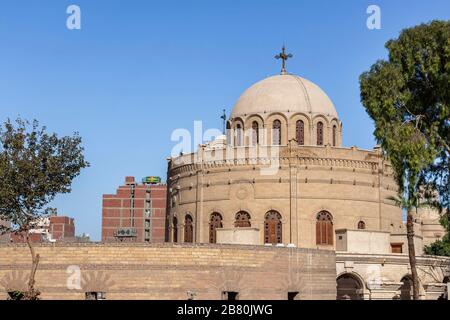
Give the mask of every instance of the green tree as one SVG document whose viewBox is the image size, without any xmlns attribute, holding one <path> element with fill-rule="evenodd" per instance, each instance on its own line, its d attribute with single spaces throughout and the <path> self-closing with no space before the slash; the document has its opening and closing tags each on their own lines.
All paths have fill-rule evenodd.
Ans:
<svg viewBox="0 0 450 320">
<path fill-rule="evenodd" d="M 23 299 L 37 300 L 40 292 L 35 289 L 35 276 L 40 256 L 36 253 L 28 232 L 42 218 L 55 210 L 47 206 L 54 199 L 57 194 L 70 192 L 72 180 L 79 175 L 81 169 L 90 165 L 84 159 L 80 136 L 76 133 L 72 136 L 59 137 L 55 134 L 48 134 L 45 127 L 40 127 L 38 121 L 34 120 L 32 124 L 19 118 L 13 124 L 9 119 L 0 126 L 0 220 L 11 222 L 11 227 L 1 227 L 1 233 L 11 232 L 23 235 L 30 251 L 32 262 L 28 285 L 28 291 L 19 296 Z"/>
<path fill-rule="evenodd" d="M 389 54 L 388 60 L 377 61 L 368 72 L 363 73 L 360 77 L 361 101 L 370 117 L 374 120 L 375 128 L 374 134 L 390 161 L 399 187 L 399 195 L 407 205 L 407 228 L 408 250 L 413 281 L 413 297 L 418 300 L 419 288 L 415 258 L 413 218 L 414 214 L 413 205 L 426 199 L 433 200 L 433 205 L 448 212 L 450 199 L 449 184 L 450 98 L 450 21 L 434 21 L 430 23 L 403 30 L 398 39 L 388 41 L 386 44 Z"/>
<path fill-rule="evenodd" d="M 447 215 L 443 215 L 440 220 L 440 222 L 443 226 L 447 232 L 447 233 L 442 239 L 438 240 L 437 240 L 424 248 L 425 253 L 431 255 L 446 256 L 450 256 L 450 223 Z"/>
</svg>

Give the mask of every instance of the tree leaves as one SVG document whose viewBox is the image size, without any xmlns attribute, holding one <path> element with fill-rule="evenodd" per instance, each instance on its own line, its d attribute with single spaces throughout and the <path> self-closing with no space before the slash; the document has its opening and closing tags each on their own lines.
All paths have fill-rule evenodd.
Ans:
<svg viewBox="0 0 450 320">
<path fill-rule="evenodd" d="M 47 206 L 57 194 L 70 192 L 72 180 L 79 175 L 81 169 L 89 166 L 84 157 L 81 137 L 76 133 L 72 136 L 59 137 L 54 133 L 50 134 L 46 132 L 46 127 L 39 127 L 38 121 L 29 122 L 18 118 L 13 124 L 9 119 L 0 128 L 0 219 L 10 221 L 17 230 L 27 230 L 32 222 L 37 218 L 46 214 Z"/>
<path fill-rule="evenodd" d="M 450 210 L 449 178 L 450 104 L 450 21 L 434 21 L 428 24 L 424 24 L 402 31 L 398 39 L 388 41 L 385 46 L 389 51 L 389 60 L 376 62 L 370 70 L 360 75 L 361 100 L 366 110 L 375 123 L 375 137 L 386 152 L 393 166 L 396 178 L 402 192 L 408 192 L 413 196 L 418 196 L 417 190 L 422 187 L 431 187 L 439 193 L 438 201 L 434 202 L 442 209 Z"/>
</svg>

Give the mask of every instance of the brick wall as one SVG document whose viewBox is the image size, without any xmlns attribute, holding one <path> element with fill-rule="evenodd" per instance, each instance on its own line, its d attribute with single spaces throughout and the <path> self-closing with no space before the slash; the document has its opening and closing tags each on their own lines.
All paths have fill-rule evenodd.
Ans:
<svg viewBox="0 0 450 320">
<path fill-rule="evenodd" d="M 239 292 L 239 299 L 287 299 L 288 291 L 299 292 L 298 299 L 336 299 L 336 262 L 334 252 L 311 249 L 287 248 L 256 246 L 213 245 L 207 244 L 132 244 L 102 243 L 71 244 L 58 243 L 36 245 L 36 251 L 42 256 L 36 277 L 36 287 L 42 292 L 41 299 L 84 299 L 86 291 L 106 291 L 106 299 L 187 299 L 187 291 L 196 292 L 196 299 L 221 299 L 223 290 Z M 27 247 L 21 244 L 0 245 L 0 300 L 7 297 L 6 287 L 24 285 L 30 268 L 30 257 Z M 73 274 L 66 270 L 81 269 L 81 289 L 68 290 L 67 284 Z"/>
</svg>

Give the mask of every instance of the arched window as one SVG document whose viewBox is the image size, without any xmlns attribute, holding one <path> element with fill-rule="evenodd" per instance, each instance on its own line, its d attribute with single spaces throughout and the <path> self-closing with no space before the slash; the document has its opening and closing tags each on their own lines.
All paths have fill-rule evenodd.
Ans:
<svg viewBox="0 0 450 320">
<path fill-rule="evenodd" d="M 333 146 L 336 146 L 337 144 L 337 129 L 336 125 L 334 125 L 332 131 L 332 142 Z"/>
<path fill-rule="evenodd" d="M 358 229 L 364 230 L 366 227 L 365 222 L 363 221 L 359 221 L 358 224 Z"/>
<path fill-rule="evenodd" d="M 278 120 L 274 120 L 272 130 L 272 137 L 273 145 L 281 145 L 281 122 Z"/>
<path fill-rule="evenodd" d="M 304 123 L 302 120 L 298 120 L 296 123 L 296 139 L 299 145 L 304 145 Z"/>
<path fill-rule="evenodd" d="M 324 144 L 323 137 L 323 124 L 322 122 L 318 122 L 317 125 L 317 145 L 322 145 Z"/>
<path fill-rule="evenodd" d="M 222 217 L 219 213 L 215 212 L 211 214 L 211 215 L 209 227 L 209 239 L 210 243 L 216 243 L 216 229 L 218 228 L 222 228 L 223 226 L 222 221 Z"/>
<path fill-rule="evenodd" d="M 188 243 L 192 243 L 193 241 L 193 220 L 191 216 L 190 215 L 186 215 L 185 217 L 184 236 L 184 242 Z"/>
<path fill-rule="evenodd" d="M 258 144 L 259 144 L 259 126 L 257 121 L 253 121 L 252 126 L 252 145 L 254 146 Z"/>
<path fill-rule="evenodd" d="M 227 144 L 231 145 L 232 143 L 232 133 L 231 126 L 230 122 L 227 122 L 226 125 L 226 132 L 227 140 Z"/>
<path fill-rule="evenodd" d="M 281 215 L 276 211 L 272 210 L 268 212 L 267 213 L 265 217 L 264 230 L 264 239 L 265 243 L 270 243 L 274 244 L 278 243 L 282 243 L 282 230 Z"/>
<path fill-rule="evenodd" d="M 333 245 L 333 226 L 332 217 L 330 213 L 326 211 L 322 211 L 317 214 L 316 229 L 316 244 L 319 245 Z"/>
<path fill-rule="evenodd" d="M 176 217 L 173 217 L 173 242 L 178 242 L 178 221 Z"/>
<path fill-rule="evenodd" d="M 241 124 L 238 123 L 236 126 L 236 146 L 242 146 L 243 142 L 242 140 L 243 136 L 242 128 Z"/>
<path fill-rule="evenodd" d="M 250 221 L 251 217 L 250 216 L 247 212 L 243 211 L 241 211 L 237 213 L 235 219 L 235 227 L 251 227 L 251 223 Z"/>
</svg>

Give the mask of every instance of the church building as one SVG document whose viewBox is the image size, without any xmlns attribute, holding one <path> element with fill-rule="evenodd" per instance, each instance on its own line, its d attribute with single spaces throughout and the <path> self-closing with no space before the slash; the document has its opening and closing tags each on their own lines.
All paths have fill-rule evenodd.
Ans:
<svg viewBox="0 0 450 320">
<path fill-rule="evenodd" d="M 368 150 L 343 146 L 342 135 L 343 125 L 332 101 L 318 85 L 304 78 L 287 72 L 285 63 L 292 55 L 286 53 L 284 48 L 276 57 L 282 60 L 281 73 L 261 80 L 244 91 L 237 101 L 226 124 L 225 134 L 208 143 L 199 145 L 196 152 L 168 159 L 168 194 L 170 198 L 167 219 L 169 242 L 183 242 L 278 246 L 319 249 L 336 251 L 337 265 L 338 297 L 365 298 L 386 298 L 386 289 L 388 298 L 400 297 L 402 290 L 409 293 L 410 279 L 407 263 L 407 240 L 402 211 L 391 198 L 396 196 L 398 190 L 389 161 L 383 155 L 380 146 Z M 419 214 L 416 219 L 415 234 L 416 254 L 423 256 L 423 243 L 430 243 L 443 234 L 436 215 L 431 220 L 429 211 L 426 230 L 437 230 L 437 234 L 427 231 L 422 236 L 422 222 Z M 442 282 L 449 267 L 445 259 L 440 276 L 433 280 L 442 292 L 446 286 Z M 391 261 L 396 267 L 385 268 L 379 261 Z"/>
</svg>

